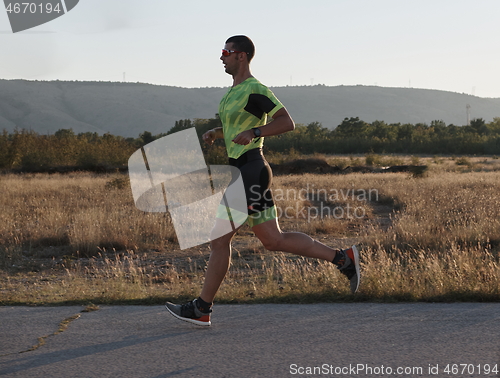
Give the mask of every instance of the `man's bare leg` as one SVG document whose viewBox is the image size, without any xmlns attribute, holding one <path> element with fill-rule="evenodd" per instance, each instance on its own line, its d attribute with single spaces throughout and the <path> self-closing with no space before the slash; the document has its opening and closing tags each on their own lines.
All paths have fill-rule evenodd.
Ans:
<svg viewBox="0 0 500 378">
<path fill-rule="evenodd" d="M 303 256 L 321 259 L 337 264 L 340 270 L 350 280 L 351 292 L 355 293 L 359 286 L 359 254 L 355 246 L 347 250 L 338 251 L 323 244 L 305 234 L 297 232 L 281 232 L 277 219 L 273 219 L 251 228 L 267 250 L 281 251 Z M 177 305 L 167 302 L 166 306 L 173 315 L 183 320 L 189 321 L 199 325 L 210 325 L 210 317 L 211 307 L 216 294 L 228 270 L 231 257 L 231 241 L 237 229 L 225 235 L 213 240 L 211 244 L 212 250 L 205 277 L 204 283 L 200 297 L 185 305 Z"/>
<path fill-rule="evenodd" d="M 297 232 L 282 232 L 276 219 L 265 222 L 255 226 L 252 229 L 256 235 L 263 244 L 266 249 L 273 251 L 281 251 L 303 256 L 321 259 L 332 262 L 335 257 L 337 251 L 303 233 Z"/>
<path fill-rule="evenodd" d="M 229 268 L 231 257 L 231 241 L 237 230 L 211 241 L 211 252 L 200 297 L 204 301 L 208 303 L 212 303 L 219 288 Z"/>
<path fill-rule="evenodd" d="M 312 238 L 305 234 L 297 232 L 282 232 L 276 219 L 264 222 L 251 228 L 263 244 L 266 249 L 273 251 L 281 251 L 303 256 L 326 260 L 332 262 L 339 268 L 340 272 L 346 276 L 350 283 L 350 288 L 352 293 L 357 292 L 360 282 L 360 276 L 359 253 L 355 245 L 345 250 L 335 250 Z"/>
<path fill-rule="evenodd" d="M 217 292 L 226 274 L 229 267 L 231 256 L 231 240 L 237 230 L 232 228 L 228 220 L 217 219 L 211 235 L 214 239 L 210 242 L 212 251 L 210 257 L 205 276 L 205 280 L 200 297 L 183 305 L 179 305 L 169 302 L 165 304 L 166 307 L 171 314 L 180 319 L 186 321 L 199 325 L 207 326 L 211 325 L 210 316 L 212 303 Z"/>
</svg>

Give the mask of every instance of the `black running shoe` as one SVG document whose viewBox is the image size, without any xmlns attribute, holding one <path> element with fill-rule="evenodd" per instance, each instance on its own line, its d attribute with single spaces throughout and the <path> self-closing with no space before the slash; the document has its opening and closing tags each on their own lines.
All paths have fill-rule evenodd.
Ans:
<svg viewBox="0 0 500 378">
<path fill-rule="evenodd" d="M 192 301 L 182 305 L 178 305 L 168 302 L 165 305 L 168 311 L 174 316 L 179 319 L 199 325 L 204 326 L 211 326 L 210 316 L 211 310 L 207 313 L 201 312 L 198 308 L 196 304 L 196 298 Z"/>
<path fill-rule="evenodd" d="M 343 250 L 346 256 L 346 260 L 344 264 L 338 267 L 341 273 L 345 275 L 349 279 L 350 283 L 350 287 L 352 294 L 356 293 L 359 287 L 360 281 L 360 274 L 359 253 L 356 247 L 357 246 L 353 246 L 347 250 Z"/>
</svg>

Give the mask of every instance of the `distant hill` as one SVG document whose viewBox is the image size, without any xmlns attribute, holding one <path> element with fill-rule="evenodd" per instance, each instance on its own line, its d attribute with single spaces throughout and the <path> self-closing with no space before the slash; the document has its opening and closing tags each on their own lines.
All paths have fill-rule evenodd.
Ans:
<svg viewBox="0 0 500 378">
<path fill-rule="evenodd" d="M 228 88 L 185 88 L 135 83 L 40 81 L 10 80 L 0 80 L 0 130 L 5 129 L 10 132 L 16 127 L 30 129 L 42 134 L 52 134 L 61 128 L 72 129 L 77 133 L 86 131 L 134 137 L 146 130 L 156 134 L 167 132 L 179 119 L 213 118 L 218 110 L 218 103 Z M 443 91 L 407 88 L 391 88 L 368 86 L 340 86 L 332 87 L 317 85 L 297 87 L 277 87 L 272 89 L 289 111 L 296 123 L 321 122 L 325 127 L 334 128 L 346 117 L 357 117 L 367 122 L 379 120 L 389 123 L 429 123 L 434 120 L 442 120 L 448 124 L 466 125 L 466 105 L 470 105 L 470 118 L 482 118 L 489 122 L 495 117 L 500 117 L 500 98 L 481 98 L 469 95 Z"/>
</svg>

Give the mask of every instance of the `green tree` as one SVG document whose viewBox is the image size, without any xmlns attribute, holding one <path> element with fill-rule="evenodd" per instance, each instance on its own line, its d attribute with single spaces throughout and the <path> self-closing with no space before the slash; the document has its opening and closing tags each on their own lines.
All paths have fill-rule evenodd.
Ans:
<svg viewBox="0 0 500 378">
<path fill-rule="evenodd" d="M 152 134 L 152 133 L 148 131 L 144 131 L 139 137 L 142 142 L 142 145 L 144 145 L 148 144 L 152 142 L 156 139 Z"/>
<path fill-rule="evenodd" d="M 194 127 L 194 126 L 193 122 L 189 119 L 186 119 L 182 120 L 176 121 L 174 127 L 171 128 L 167 133 L 167 135 L 173 134 L 173 133 L 184 130 Z"/>
<path fill-rule="evenodd" d="M 309 123 L 306 127 L 306 134 L 312 138 L 316 138 L 326 134 L 330 131 L 326 128 L 324 128 L 320 122 L 311 122 L 313 123 Z"/>
<path fill-rule="evenodd" d="M 471 120 L 470 125 L 477 133 L 482 135 L 484 134 L 488 134 L 489 131 L 487 126 L 485 120 L 481 118 L 476 118 Z"/>
<path fill-rule="evenodd" d="M 335 134 L 339 136 L 348 137 L 367 137 L 366 133 L 369 128 L 369 124 L 365 122 L 360 120 L 359 117 L 353 117 L 349 118 L 345 118 L 339 126 L 335 130 Z"/>
<path fill-rule="evenodd" d="M 447 127 L 445 122 L 441 120 L 433 120 L 430 125 L 430 129 L 439 137 L 444 137 L 447 132 Z"/>
<path fill-rule="evenodd" d="M 397 139 L 398 132 L 397 131 L 397 125 L 387 125 L 385 122 L 376 120 L 372 123 L 370 128 L 371 130 L 371 136 L 377 138 L 381 140 L 394 141 Z"/>
<path fill-rule="evenodd" d="M 72 129 L 59 129 L 59 130 L 55 132 L 54 136 L 57 138 L 61 139 L 66 138 L 74 138 L 75 136 L 75 134 Z"/>
<path fill-rule="evenodd" d="M 500 134 L 500 117 L 494 117 L 492 122 L 491 122 L 487 125 L 489 129 L 491 134 L 496 134 L 496 135 Z"/>
<path fill-rule="evenodd" d="M 401 141 L 402 140 L 411 140 L 414 130 L 414 125 L 410 124 L 403 124 L 405 125 L 400 125 L 397 130 L 397 139 Z"/>
</svg>

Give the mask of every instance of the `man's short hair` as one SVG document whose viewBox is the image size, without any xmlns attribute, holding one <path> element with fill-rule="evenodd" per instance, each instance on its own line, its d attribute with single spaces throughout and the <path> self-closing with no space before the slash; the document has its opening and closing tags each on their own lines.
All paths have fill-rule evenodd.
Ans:
<svg viewBox="0 0 500 378">
<path fill-rule="evenodd" d="M 233 36 L 229 38 L 226 42 L 226 44 L 229 43 L 233 43 L 234 49 L 238 51 L 242 51 L 247 53 L 249 63 L 252 59 L 255 53 L 255 47 L 252 41 L 249 37 L 242 35 L 236 35 L 238 36 Z"/>
</svg>

